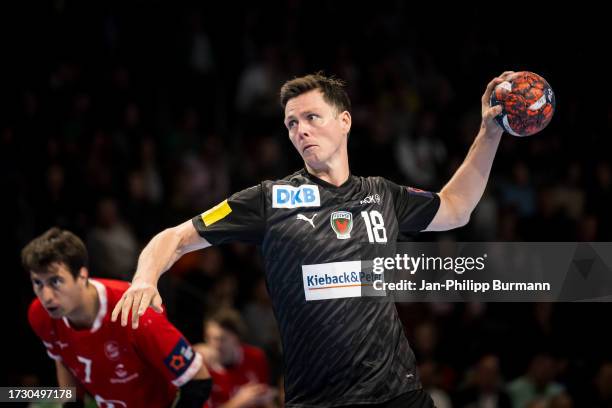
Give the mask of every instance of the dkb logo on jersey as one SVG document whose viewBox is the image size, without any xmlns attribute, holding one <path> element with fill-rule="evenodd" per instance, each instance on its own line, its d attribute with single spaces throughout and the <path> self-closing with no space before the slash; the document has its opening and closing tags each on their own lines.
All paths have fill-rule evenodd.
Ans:
<svg viewBox="0 0 612 408">
<path fill-rule="evenodd" d="M 272 208 L 287 208 L 310 207 L 320 207 L 320 198 L 318 186 L 314 185 L 302 185 L 298 187 L 294 187 L 289 185 L 274 185 L 272 193 Z"/>
<path fill-rule="evenodd" d="M 345 211 L 337 211 L 332 213 L 330 217 L 330 221 L 332 228 L 336 234 L 338 239 L 346 239 L 350 238 L 350 233 L 353 226 L 352 213 Z"/>
</svg>

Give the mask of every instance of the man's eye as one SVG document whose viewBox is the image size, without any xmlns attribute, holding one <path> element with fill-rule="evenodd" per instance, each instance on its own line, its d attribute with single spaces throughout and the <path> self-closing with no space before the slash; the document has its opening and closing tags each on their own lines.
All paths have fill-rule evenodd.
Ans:
<svg viewBox="0 0 612 408">
<path fill-rule="evenodd" d="M 61 285 L 62 281 L 61 279 L 57 278 L 53 279 L 52 278 L 51 282 L 50 282 L 53 287 L 57 287 Z"/>
<path fill-rule="evenodd" d="M 38 288 L 39 287 L 42 285 L 42 282 L 38 280 L 34 280 L 32 281 L 34 286 Z"/>
<path fill-rule="evenodd" d="M 318 118 L 318 115 L 314 114 L 309 114 L 308 116 L 309 120 L 313 120 L 314 118 Z"/>
</svg>

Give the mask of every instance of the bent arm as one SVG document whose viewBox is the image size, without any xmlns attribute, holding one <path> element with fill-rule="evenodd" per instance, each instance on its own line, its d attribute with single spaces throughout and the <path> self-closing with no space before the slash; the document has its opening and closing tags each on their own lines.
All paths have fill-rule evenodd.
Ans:
<svg viewBox="0 0 612 408">
<path fill-rule="evenodd" d="M 443 231 L 463 226 L 468 222 L 472 212 L 475 208 L 482 196 L 486 187 L 493 161 L 503 133 L 502 129 L 495 121 L 495 117 L 501 113 L 501 106 L 491 107 L 489 103 L 491 94 L 496 86 L 512 75 L 513 71 L 507 71 L 490 81 L 481 99 L 482 120 L 480 129 L 464 161 L 449 181 L 439 193 L 440 203 L 438 211 L 425 231 Z"/>
<path fill-rule="evenodd" d="M 191 220 L 189 220 L 177 226 L 164 230 L 154 237 L 143 250 L 139 257 L 137 269 L 130 287 L 115 306 L 111 318 L 113 322 L 117 320 L 119 313 L 121 313 L 121 325 L 126 327 L 130 311 L 132 315 L 132 328 L 137 329 L 139 317 L 143 315 L 150 305 L 157 313 L 162 313 L 162 300 L 157 288 L 157 284 L 161 275 L 170 268 L 184 254 L 195 250 L 209 247 L 210 243 L 199 235 Z"/>
<path fill-rule="evenodd" d="M 166 229 L 155 236 L 146 246 L 141 253 L 139 257 L 137 269 L 132 282 L 135 284 L 139 282 L 144 282 L 156 285 L 161 275 L 169 269 L 182 256 L 187 253 L 210 246 L 210 243 L 199 235 L 191 220 L 189 220 L 175 227 Z"/>
</svg>

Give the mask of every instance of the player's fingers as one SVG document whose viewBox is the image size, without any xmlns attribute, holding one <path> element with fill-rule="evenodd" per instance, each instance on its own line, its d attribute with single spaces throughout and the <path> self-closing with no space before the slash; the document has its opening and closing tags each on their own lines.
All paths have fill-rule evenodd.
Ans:
<svg viewBox="0 0 612 408">
<path fill-rule="evenodd" d="M 491 119 L 497 116 L 501 113 L 503 109 L 501 105 L 497 105 L 495 106 L 490 108 L 484 111 L 484 119 Z"/>
<path fill-rule="evenodd" d="M 144 293 L 140 301 L 140 302 L 137 313 L 139 317 L 143 315 L 146 311 L 147 307 L 151 304 L 151 300 L 152 294 L 153 293 L 147 292 L 145 293 Z"/>
<path fill-rule="evenodd" d="M 158 313 L 162 313 L 163 311 L 162 303 L 162 299 L 158 292 L 156 293 L 151 304 L 151 307 Z"/>
<path fill-rule="evenodd" d="M 133 300 L 133 296 L 130 292 L 125 295 L 125 299 L 122 306 L 121 313 L 121 324 L 124 328 L 127 324 L 129 312 L 131 308 Z"/>
<path fill-rule="evenodd" d="M 114 308 L 112 312 L 111 319 L 112 322 L 115 322 L 122 308 L 123 302 L 124 304 L 125 295 L 125 293 L 117 303 Z"/>
<path fill-rule="evenodd" d="M 138 312 L 141 302 L 142 296 L 143 298 L 143 293 L 142 291 L 138 291 L 134 296 L 131 310 L 132 316 L 132 328 L 134 329 L 138 328 L 138 324 L 139 316 Z"/>
<path fill-rule="evenodd" d="M 497 77 L 490 81 L 482 97 L 482 101 L 483 105 L 488 105 L 491 94 L 496 86 L 500 83 L 505 81 L 509 79 L 516 71 L 505 71 Z"/>
<path fill-rule="evenodd" d="M 481 100 L 483 104 L 484 105 L 488 105 L 490 96 L 496 86 L 505 80 L 500 77 L 497 77 L 495 78 L 489 82 L 483 95 Z"/>
</svg>

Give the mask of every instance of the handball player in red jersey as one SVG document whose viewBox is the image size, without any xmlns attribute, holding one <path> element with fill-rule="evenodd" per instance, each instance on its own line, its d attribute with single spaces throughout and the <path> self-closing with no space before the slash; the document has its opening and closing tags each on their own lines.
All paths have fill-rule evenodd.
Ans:
<svg viewBox="0 0 612 408">
<path fill-rule="evenodd" d="M 201 407 L 209 395 L 212 382 L 200 355 L 195 352 L 183 336 L 167 319 L 165 313 L 149 310 L 142 317 L 142 325 L 136 330 L 127 330 L 110 320 L 110 313 L 130 284 L 121 281 L 89 278 L 87 266 L 87 252 L 84 244 L 77 236 L 68 231 L 52 228 L 29 243 L 22 251 L 22 263 L 30 275 L 36 298 L 30 306 L 28 316 L 31 327 L 44 344 L 47 353 L 55 362 L 59 387 L 77 387 L 82 398 L 82 392 L 88 393 L 100 407 L 171 407 L 176 401 L 176 407 Z"/>
</svg>

